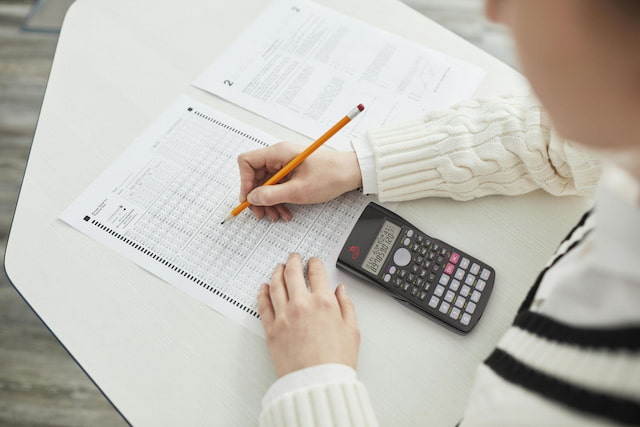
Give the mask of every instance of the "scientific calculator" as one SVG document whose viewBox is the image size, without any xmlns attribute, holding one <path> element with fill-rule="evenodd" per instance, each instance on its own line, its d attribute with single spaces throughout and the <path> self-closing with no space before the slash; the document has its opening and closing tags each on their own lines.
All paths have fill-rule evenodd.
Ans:
<svg viewBox="0 0 640 427">
<path fill-rule="evenodd" d="M 493 288 L 495 272 L 490 266 L 444 242 L 429 236 L 396 214 L 375 203 L 369 203 L 356 223 L 339 255 L 337 267 L 380 287 L 405 305 L 459 333 L 465 334 L 472 330 L 479 320 L 487 304 Z"/>
</svg>

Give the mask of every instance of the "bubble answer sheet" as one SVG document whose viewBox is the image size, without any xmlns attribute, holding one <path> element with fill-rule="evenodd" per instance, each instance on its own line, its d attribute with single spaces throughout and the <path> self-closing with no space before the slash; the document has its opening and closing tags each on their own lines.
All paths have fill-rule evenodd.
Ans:
<svg viewBox="0 0 640 427">
<path fill-rule="evenodd" d="M 331 270 L 343 243 L 369 199 L 355 190 L 325 204 L 290 206 L 294 218 L 289 222 L 258 220 L 248 210 L 225 224 L 220 223 L 238 203 L 239 179 L 237 156 L 243 152 L 265 147 L 275 142 L 275 138 L 182 95 L 171 104 L 60 216 L 63 221 L 119 253 L 160 278 L 256 333 L 264 336 L 257 309 L 257 297 L 261 283 L 268 282 L 275 264 L 285 262 L 289 253 L 298 251 L 305 260 L 318 255 Z"/>
</svg>

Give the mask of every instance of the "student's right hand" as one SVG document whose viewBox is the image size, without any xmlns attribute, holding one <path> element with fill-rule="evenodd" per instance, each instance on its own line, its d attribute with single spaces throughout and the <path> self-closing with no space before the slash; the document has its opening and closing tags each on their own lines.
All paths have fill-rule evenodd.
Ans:
<svg viewBox="0 0 640 427">
<path fill-rule="evenodd" d="M 287 221 L 291 219 L 292 213 L 282 204 L 286 203 L 309 204 L 325 202 L 362 185 L 361 173 L 355 152 L 339 152 L 321 148 L 313 153 L 290 174 L 277 184 L 268 186 L 261 185 L 307 147 L 287 142 L 281 142 L 269 147 L 240 154 L 238 160 L 241 181 L 240 202 L 247 200 L 252 204 L 250 208 L 257 218 L 263 218 L 265 215 L 274 222 L 281 218 Z"/>
</svg>

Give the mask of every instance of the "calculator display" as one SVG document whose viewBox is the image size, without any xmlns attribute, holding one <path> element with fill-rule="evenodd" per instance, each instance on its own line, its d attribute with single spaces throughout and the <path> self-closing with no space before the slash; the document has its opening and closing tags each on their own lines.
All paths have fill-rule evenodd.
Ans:
<svg viewBox="0 0 640 427">
<path fill-rule="evenodd" d="M 384 263 L 401 231 L 402 228 L 388 221 L 385 221 L 365 259 L 362 265 L 364 270 L 377 276 L 384 264 Z"/>
</svg>

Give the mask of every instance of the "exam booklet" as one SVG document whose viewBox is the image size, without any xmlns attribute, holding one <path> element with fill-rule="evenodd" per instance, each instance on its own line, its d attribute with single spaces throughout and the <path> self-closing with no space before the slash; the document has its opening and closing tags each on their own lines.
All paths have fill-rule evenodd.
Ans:
<svg viewBox="0 0 640 427">
<path fill-rule="evenodd" d="M 336 149 L 350 150 L 350 139 L 359 137 L 368 130 L 386 124 L 419 117 L 429 111 L 448 107 L 472 96 L 485 74 L 479 67 L 398 36 L 310 1 L 302 0 L 278 0 L 271 3 L 261 15 L 238 36 L 192 84 L 311 138 L 317 138 L 355 105 L 364 104 L 366 109 L 356 122 L 326 144 Z"/>
</svg>

